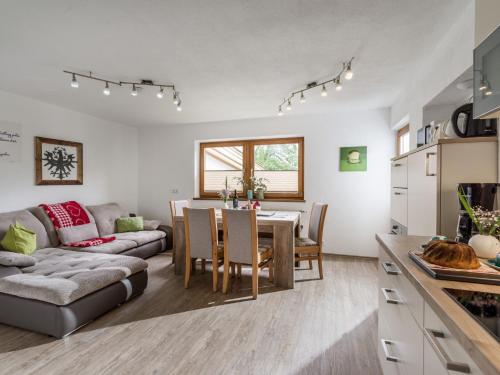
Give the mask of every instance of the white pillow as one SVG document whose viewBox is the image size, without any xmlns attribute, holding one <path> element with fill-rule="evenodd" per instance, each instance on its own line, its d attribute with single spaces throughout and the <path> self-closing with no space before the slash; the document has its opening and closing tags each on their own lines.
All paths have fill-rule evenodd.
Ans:
<svg viewBox="0 0 500 375">
<path fill-rule="evenodd" d="M 150 231 L 155 230 L 161 225 L 161 221 L 159 220 L 144 220 L 144 230 L 148 230 Z"/>
<path fill-rule="evenodd" d="M 62 244 L 67 244 L 82 241 L 99 237 L 97 227 L 95 223 L 89 223 L 85 224 L 76 226 L 59 228 L 57 231 L 59 238 Z"/>
<path fill-rule="evenodd" d="M 0 251 L 0 265 L 10 267 L 27 267 L 32 266 L 36 264 L 36 259 L 33 257 L 28 255 L 7 251 Z"/>
</svg>

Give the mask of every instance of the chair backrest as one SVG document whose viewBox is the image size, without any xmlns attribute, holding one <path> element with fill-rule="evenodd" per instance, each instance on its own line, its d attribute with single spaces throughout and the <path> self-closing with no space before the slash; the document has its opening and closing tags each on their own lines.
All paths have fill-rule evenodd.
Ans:
<svg viewBox="0 0 500 375">
<path fill-rule="evenodd" d="M 174 218 L 177 216 L 183 216 L 183 208 L 185 207 L 189 208 L 191 203 L 187 200 L 179 200 L 177 201 L 171 201 L 169 202 L 170 206 L 172 225 L 174 224 Z"/>
<path fill-rule="evenodd" d="M 310 219 L 309 224 L 309 233 L 308 237 L 312 240 L 317 242 L 321 246 L 323 235 L 323 231 L 324 225 L 328 204 L 315 202 L 312 207 Z"/>
<path fill-rule="evenodd" d="M 225 257 L 228 257 L 229 261 L 236 263 L 253 264 L 253 261 L 257 256 L 258 241 L 257 236 L 257 223 L 255 210 L 237 210 L 223 209 L 222 214 L 224 235 Z"/>
<path fill-rule="evenodd" d="M 211 253 L 217 248 L 217 228 L 215 212 L 215 208 L 203 209 L 198 209 L 183 207 L 183 213 L 185 226 L 186 244 L 186 248 L 187 252 L 191 258 L 196 258 L 211 259 L 213 254 Z"/>
</svg>

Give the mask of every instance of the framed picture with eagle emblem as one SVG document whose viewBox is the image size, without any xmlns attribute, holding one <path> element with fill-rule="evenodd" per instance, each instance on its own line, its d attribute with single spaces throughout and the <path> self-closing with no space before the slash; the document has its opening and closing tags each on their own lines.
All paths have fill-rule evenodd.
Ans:
<svg viewBox="0 0 500 375">
<path fill-rule="evenodd" d="M 83 185 L 83 144 L 81 143 L 39 137 L 35 137 L 35 159 L 36 185 Z"/>
</svg>

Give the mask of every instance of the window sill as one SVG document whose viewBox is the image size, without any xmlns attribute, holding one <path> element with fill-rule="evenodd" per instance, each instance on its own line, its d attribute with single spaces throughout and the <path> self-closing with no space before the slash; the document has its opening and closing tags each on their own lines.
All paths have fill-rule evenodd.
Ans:
<svg viewBox="0 0 500 375">
<path fill-rule="evenodd" d="M 307 202 L 303 199 L 287 198 L 268 198 L 259 201 L 268 202 L 290 202 L 303 203 Z M 211 201 L 215 200 L 218 201 L 222 201 L 220 198 L 214 197 L 213 198 L 209 197 L 199 198 L 201 197 L 194 197 L 193 200 L 198 201 Z"/>
</svg>

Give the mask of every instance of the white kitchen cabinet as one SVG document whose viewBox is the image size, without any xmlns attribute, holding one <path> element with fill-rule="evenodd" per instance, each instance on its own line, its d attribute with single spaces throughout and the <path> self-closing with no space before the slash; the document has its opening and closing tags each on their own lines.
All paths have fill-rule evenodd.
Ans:
<svg viewBox="0 0 500 375">
<path fill-rule="evenodd" d="M 392 219 L 405 226 L 409 235 L 417 235 L 430 236 L 438 234 L 455 238 L 459 207 L 456 191 L 459 183 L 490 183 L 497 182 L 498 176 L 498 149 L 496 137 L 479 137 L 475 138 L 445 139 L 439 140 L 436 144 L 419 148 L 410 152 L 402 157 L 393 159 L 391 166 L 391 215 Z M 405 197 L 407 211 L 406 216 L 402 208 Z M 405 196 L 394 196 L 395 192 L 401 193 L 406 192 Z"/>
<path fill-rule="evenodd" d="M 395 188 L 407 188 L 408 181 L 407 178 L 407 157 L 404 157 L 397 160 L 391 162 L 391 187 Z"/>
<path fill-rule="evenodd" d="M 438 147 L 437 145 L 408 156 L 408 220 L 408 235 L 429 235 L 436 234 L 438 189 L 438 180 L 437 176 L 438 170 Z"/>
<path fill-rule="evenodd" d="M 393 188 L 391 196 L 391 211 L 392 219 L 396 221 L 404 226 L 407 226 L 407 217 L 408 219 L 407 210 L 408 206 L 407 205 L 407 189 L 401 188 Z"/>
</svg>

